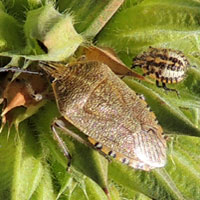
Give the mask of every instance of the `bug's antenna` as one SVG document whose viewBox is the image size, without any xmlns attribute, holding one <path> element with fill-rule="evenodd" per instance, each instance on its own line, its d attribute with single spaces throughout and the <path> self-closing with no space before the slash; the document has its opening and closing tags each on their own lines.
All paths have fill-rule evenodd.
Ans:
<svg viewBox="0 0 200 200">
<path fill-rule="evenodd" d="M 43 75 L 43 73 L 39 72 L 30 71 L 15 67 L 10 67 L 12 68 L 0 68 L 0 72 L 10 72 L 8 71 L 15 72 L 19 72 L 32 74 L 37 75 Z"/>
</svg>

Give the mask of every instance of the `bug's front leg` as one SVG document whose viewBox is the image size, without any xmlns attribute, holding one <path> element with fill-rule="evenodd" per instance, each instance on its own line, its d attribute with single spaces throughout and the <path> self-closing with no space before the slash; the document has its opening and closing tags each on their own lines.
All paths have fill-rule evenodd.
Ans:
<svg viewBox="0 0 200 200">
<path fill-rule="evenodd" d="M 142 76 L 147 76 L 151 74 L 153 72 L 149 71 L 147 72 L 142 74 Z"/>
<path fill-rule="evenodd" d="M 72 125 L 68 122 L 62 117 L 63 118 L 55 119 L 53 122 L 51 126 L 51 129 L 53 133 L 54 138 L 57 142 L 59 146 L 64 154 L 65 158 L 66 156 L 68 160 L 68 168 L 70 167 L 72 158 L 66 145 L 62 138 L 60 137 L 60 133 L 65 134 L 71 137 L 77 141 L 81 143 L 86 145 L 87 146 L 91 146 L 91 144 L 90 143 L 86 141 L 74 132 L 67 127 L 71 126 Z M 62 131 L 57 131 L 57 129 L 59 129 Z"/>
<path fill-rule="evenodd" d="M 139 66 L 137 64 L 133 64 L 131 67 L 131 69 L 134 69 Z"/>
</svg>

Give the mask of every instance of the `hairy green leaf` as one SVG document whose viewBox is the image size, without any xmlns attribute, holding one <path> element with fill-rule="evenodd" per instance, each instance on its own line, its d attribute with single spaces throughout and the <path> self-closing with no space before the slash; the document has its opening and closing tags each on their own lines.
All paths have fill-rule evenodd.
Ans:
<svg viewBox="0 0 200 200">
<path fill-rule="evenodd" d="M 115 16 L 114 14 L 123 1 L 119 0 L 100 1 L 92 0 L 85 1 L 81 0 L 66 1 L 26 0 L 15 1 L 10 0 L 0 2 L 0 47 L 1 55 L 12 56 L 12 61 L 8 64 L 17 65 L 21 62 L 20 56 L 33 60 L 46 60 L 59 61 L 67 59 L 78 47 L 87 38 L 93 39 L 96 44 L 114 49 L 120 57 L 127 65 L 131 66 L 133 57 L 146 50 L 149 46 L 181 50 L 196 68 L 190 68 L 184 81 L 178 84 L 169 85 L 170 88 L 176 88 L 180 94 L 179 98 L 174 92 L 168 93 L 152 84 L 127 77 L 123 81 L 132 89 L 138 93 L 144 94 L 147 102 L 155 113 L 168 138 L 168 157 L 166 167 L 148 172 L 133 169 L 114 160 L 107 160 L 96 151 L 74 140 L 63 132 L 63 138 L 72 156 L 72 167 L 67 171 L 68 160 L 64 157 L 53 137 L 50 127 L 53 120 L 59 113 L 54 102 L 48 102 L 34 115 L 19 124 L 19 132 L 12 128 L 8 139 L 8 129 L 4 128 L 0 136 L 0 199 L 33 200 L 49 199 L 66 200 L 106 200 L 108 195 L 111 200 L 126 199 L 148 200 L 152 199 L 163 200 L 198 200 L 200 196 L 200 173 L 199 164 L 200 146 L 199 113 L 200 105 L 199 34 L 200 2 L 195 0 L 126 0 Z M 26 118 L 27 114 L 32 115 L 33 109 L 18 117 L 19 121 Z M 83 138 L 86 137 L 72 125 L 71 129 Z M 139 74 L 142 70 L 136 70 Z"/>
</svg>

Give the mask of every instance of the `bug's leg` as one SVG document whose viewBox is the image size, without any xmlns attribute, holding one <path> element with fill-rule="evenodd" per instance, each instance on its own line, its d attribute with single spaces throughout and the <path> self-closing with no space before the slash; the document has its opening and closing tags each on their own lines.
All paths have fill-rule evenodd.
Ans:
<svg viewBox="0 0 200 200">
<path fill-rule="evenodd" d="M 151 72 L 149 71 L 147 72 L 142 74 L 142 76 L 147 76 L 151 74 Z"/>
<path fill-rule="evenodd" d="M 67 127 L 72 125 L 62 117 L 63 118 L 55 119 L 53 122 L 51 126 L 52 132 L 53 130 L 54 138 L 58 143 L 64 154 L 68 159 L 68 171 L 70 166 L 72 158 L 66 145 L 62 139 L 59 135 L 59 133 L 65 134 L 71 137 L 77 141 L 83 144 L 92 148 L 94 148 L 94 147 L 89 141 L 84 139 L 78 135 Z M 108 199 L 110 199 L 109 195 L 110 197 L 109 191 L 107 187 L 103 188 L 104 191 L 108 197 Z M 56 129 L 60 129 L 61 131 L 58 132 Z"/>
<path fill-rule="evenodd" d="M 59 135 L 59 134 L 56 129 L 56 128 L 58 125 L 57 126 L 56 122 L 55 120 L 51 126 L 51 129 L 53 133 L 54 139 L 55 140 L 56 140 L 63 153 L 66 158 L 67 156 L 68 162 L 68 168 L 69 168 L 71 164 L 71 160 L 72 158 L 67 147 L 62 139 Z"/>
<path fill-rule="evenodd" d="M 54 137 L 54 138 L 58 143 L 59 146 L 62 150 L 64 154 L 68 159 L 68 168 L 69 168 L 71 164 L 71 160 L 72 158 L 66 145 L 62 139 L 59 134 L 61 134 L 59 133 L 65 134 L 71 137 L 77 141 L 81 143 L 86 145 L 87 146 L 91 146 L 91 144 L 72 131 L 67 127 L 71 124 L 68 122 L 63 118 L 58 118 L 60 119 L 55 119 L 52 124 L 51 127 Z M 64 132 L 58 132 L 57 129 L 59 129 Z"/>
<path fill-rule="evenodd" d="M 131 67 L 131 69 L 133 69 L 140 66 L 136 65 L 138 64 L 133 64 Z"/>
<path fill-rule="evenodd" d="M 144 73 L 141 75 L 145 77 L 146 76 L 150 74 L 148 73 Z"/>
<path fill-rule="evenodd" d="M 175 89 L 168 88 L 166 85 L 166 83 L 162 83 L 162 87 L 167 91 L 177 92 L 176 93 L 178 97 L 180 97 L 179 92 Z"/>
<path fill-rule="evenodd" d="M 157 79 L 156 81 L 156 85 L 158 88 L 162 88 L 164 86 L 159 85 L 159 81 Z"/>
</svg>

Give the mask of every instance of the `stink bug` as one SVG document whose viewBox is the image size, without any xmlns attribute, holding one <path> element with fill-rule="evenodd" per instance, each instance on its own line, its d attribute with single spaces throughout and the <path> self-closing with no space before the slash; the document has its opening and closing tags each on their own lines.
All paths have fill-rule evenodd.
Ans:
<svg viewBox="0 0 200 200">
<path fill-rule="evenodd" d="M 157 124 L 156 116 L 149 108 L 143 97 L 139 96 L 133 91 L 119 78 L 115 75 L 107 65 L 96 61 L 84 61 L 66 65 L 58 63 L 50 62 L 42 62 L 39 64 L 42 69 L 49 74 L 52 86 L 59 111 L 64 118 L 88 136 L 88 140 L 92 145 L 105 154 L 110 156 L 136 169 L 148 170 L 164 166 L 166 162 L 166 142 L 163 136 L 163 131 L 160 125 Z M 56 126 L 66 130 L 62 122 L 56 121 L 52 126 L 55 138 L 59 143 L 67 157 L 71 158 L 64 143 L 56 131 Z"/>
<path fill-rule="evenodd" d="M 156 79 L 156 84 L 158 87 L 162 87 L 166 90 L 175 91 L 178 95 L 178 93 L 175 89 L 171 89 L 166 86 L 166 83 L 177 83 L 181 81 L 182 81 L 185 76 L 185 74 L 189 65 L 189 63 L 187 59 L 181 51 L 172 50 L 170 49 L 149 47 L 149 48 L 148 52 L 145 52 L 140 55 L 139 55 L 133 59 L 133 63 L 132 68 L 134 68 L 138 66 L 142 68 L 144 72 L 143 76 L 149 75 L 154 78 Z M 161 82 L 162 86 L 159 85 L 159 82 Z"/>
</svg>

